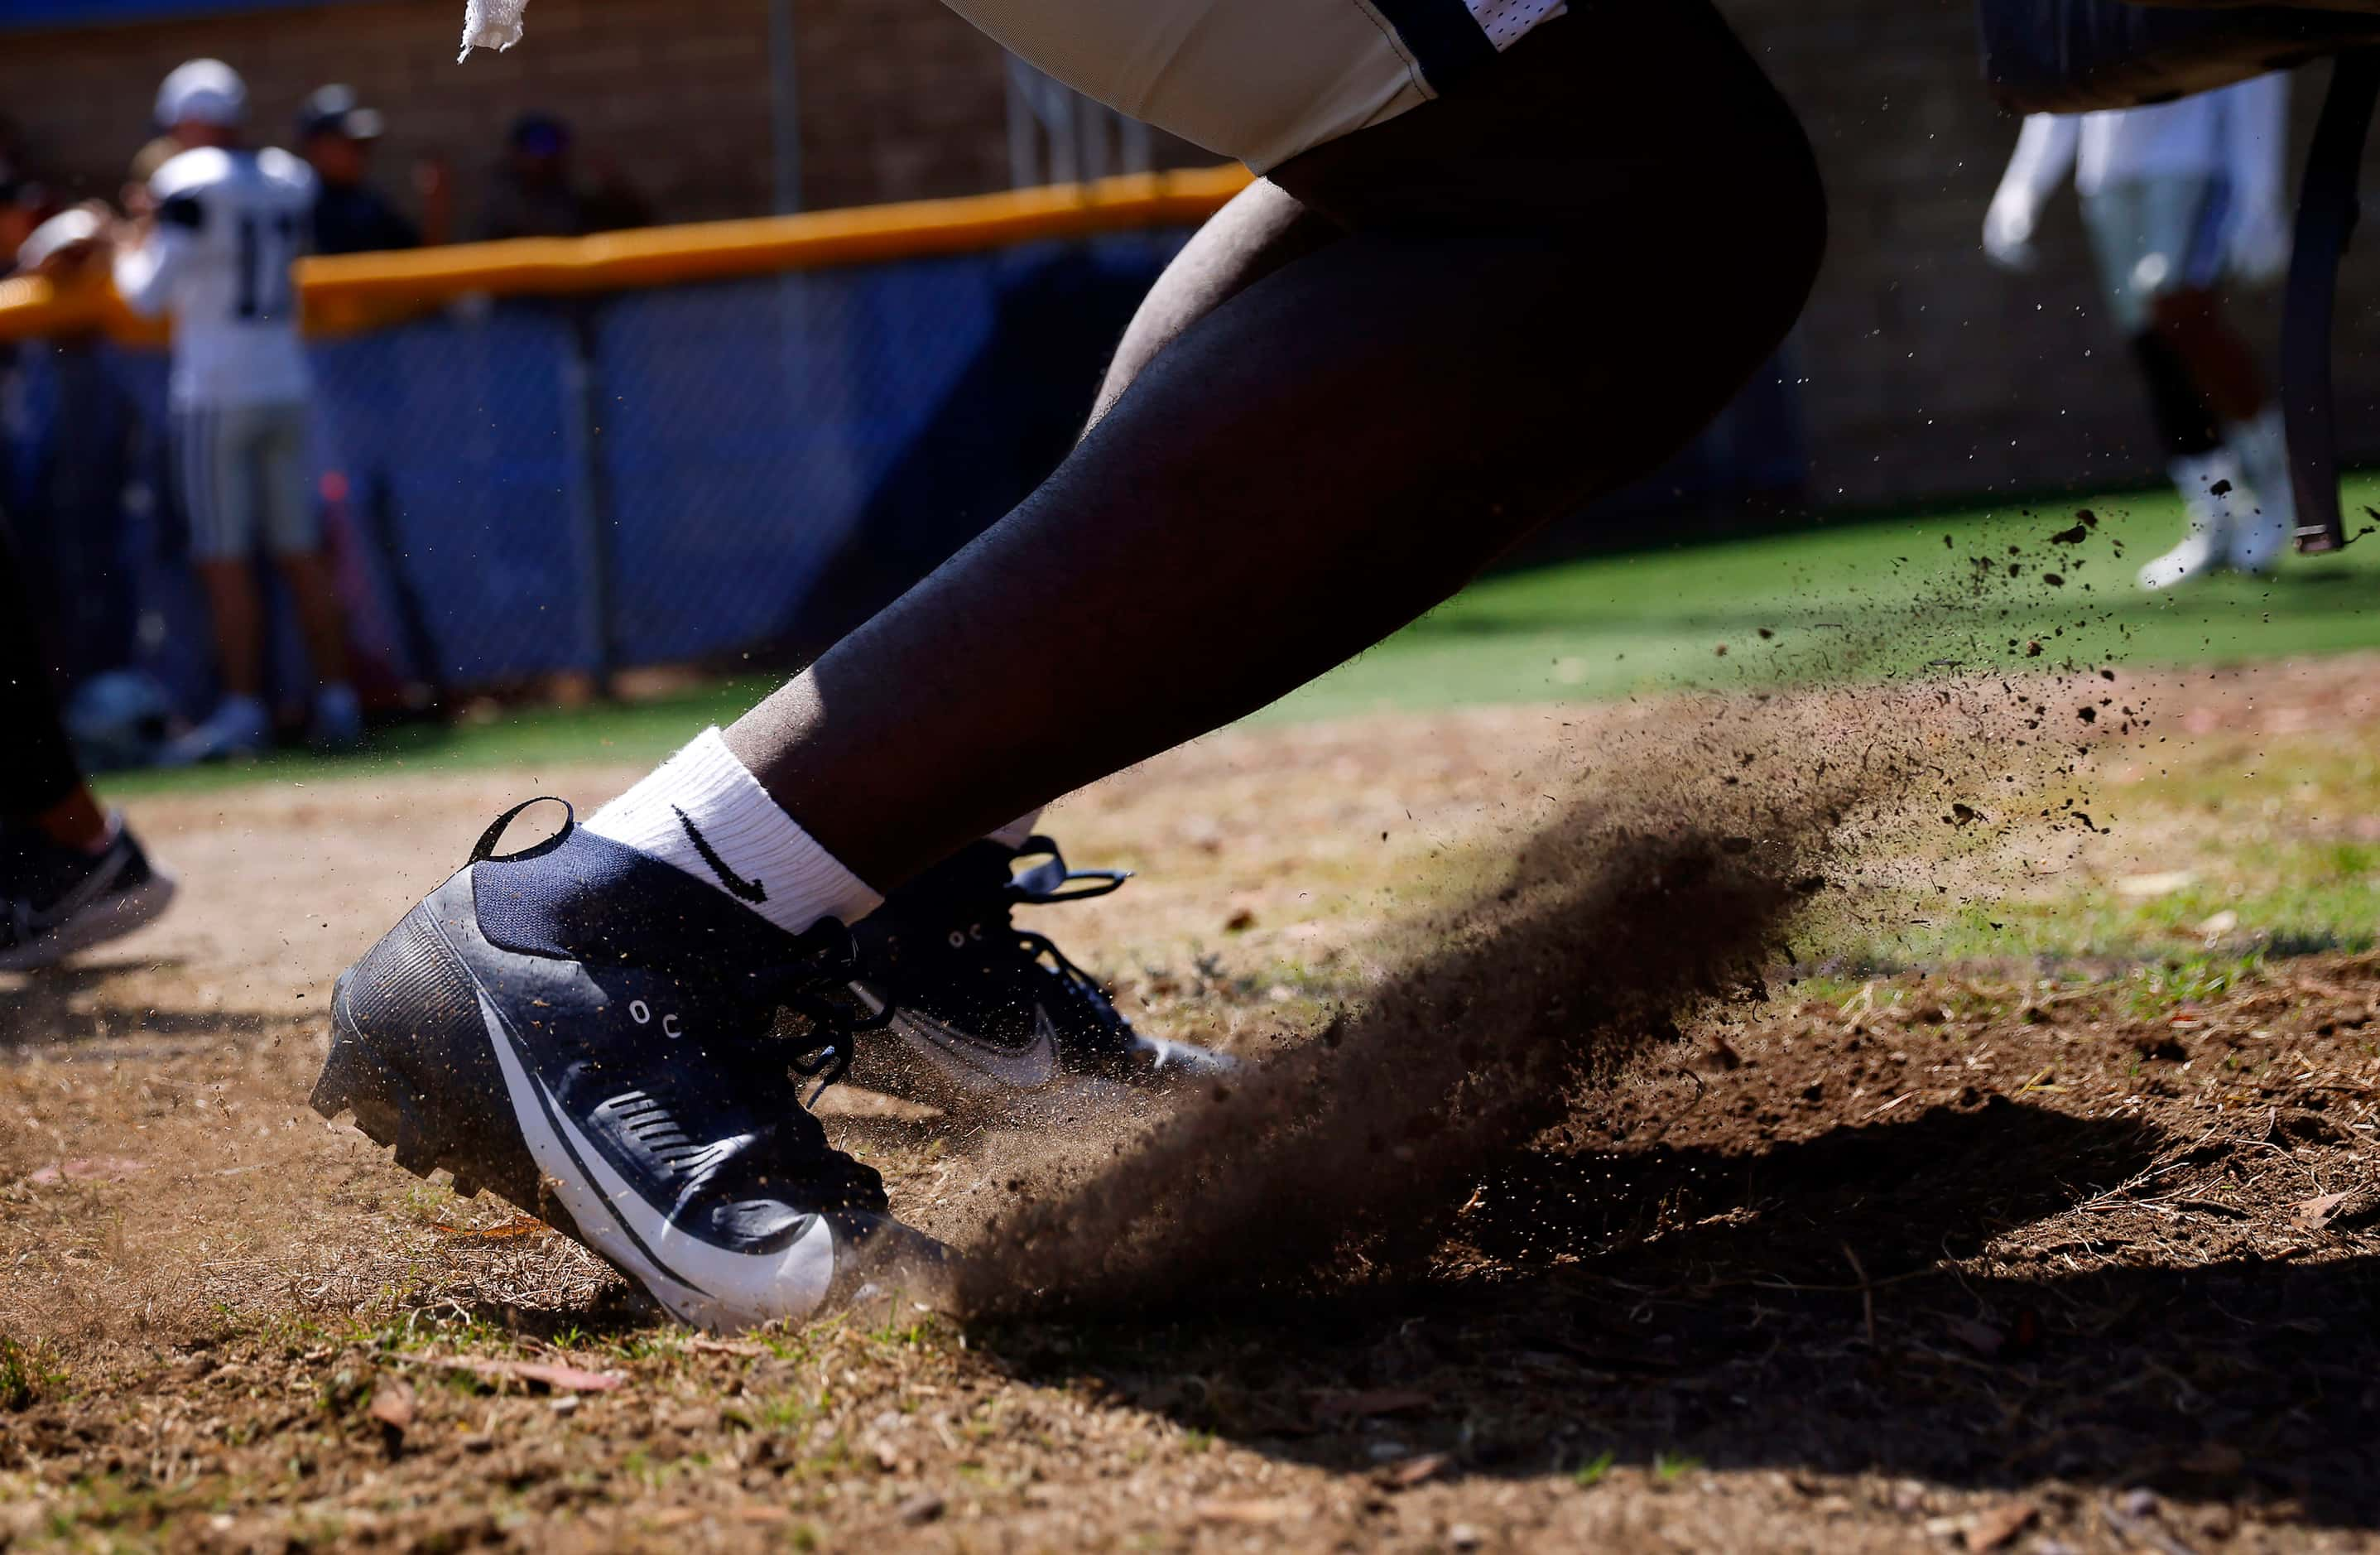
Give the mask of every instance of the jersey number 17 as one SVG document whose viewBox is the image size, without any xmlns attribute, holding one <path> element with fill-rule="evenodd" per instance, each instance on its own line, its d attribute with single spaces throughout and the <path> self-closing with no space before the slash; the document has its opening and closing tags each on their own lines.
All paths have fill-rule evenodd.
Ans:
<svg viewBox="0 0 2380 1555">
<path fill-rule="evenodd" d="M 298 255 L 298 218 L 294 213 L 283 213 L 268 216 L 247 214 L 238 219 L 238 241 L 237 317 L 245 320 L 276 319 L 289 313 L 292 304 L 291 266 Z"/>
</svg>

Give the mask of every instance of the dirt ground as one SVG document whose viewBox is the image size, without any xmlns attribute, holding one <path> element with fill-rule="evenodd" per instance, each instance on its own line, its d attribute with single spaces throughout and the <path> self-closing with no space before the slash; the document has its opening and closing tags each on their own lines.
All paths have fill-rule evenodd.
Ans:
<svg viewBox="0 0 2380 1555">
<path fill-rule="evenodd" d="M 1637 1061 L 1600 1101 L 1479 1180 L 1425 1268 L 1330 1292 L 1261 1301 L 1189 1290 L 1142 1314 L 960 1323 L 914 1311 L 716 1341 L 665 1324 L 589 1255 L 491 1198 L 459 1201 L 306 1109 L 331 976 L 458 861 L 490 814 L 529 792 L 600 800 L 635 774 L 583 770 L 245 788 L 140 805 L 135 819 L 187 888 L 172 918 L 71 971 L 0 981 L 0 1548 L 654 1548 L 2036 1550 L 2380 1549 L 2380 954 L 2325 952 L 2187 983 L 1949 966 L 1870 979 L 1776 976 L 1768 1001 L 1706 1018 Z M 1402 935 L 1543 819 L 1578 752 L 1659 707 L 1520 709 L 1232 732 L 1134 771 L 1071 801 L 1050 819 L 1076 860 L 1142 870 L 1123 893 L 1038 917 L 1149 1028 L 1260 1057 L 1305 1039 L 1405 952 Z M 2117 787 L 2182 742 L 2366 729 L 2380 662 L 2353 660 L 2157 684 L 2158 731 L 2106 746 L 2096 780 Z M 1042 1129 L 955 1136 L 922 1108 L 845 1092 L 829 1096 L 838 1138 L 885 1171 L 897 1209 L 954 1238 L 981 1224 Z M 2120 832 L 2085 839 L 2087 867 L 2143 869 Z"/>
</svg>

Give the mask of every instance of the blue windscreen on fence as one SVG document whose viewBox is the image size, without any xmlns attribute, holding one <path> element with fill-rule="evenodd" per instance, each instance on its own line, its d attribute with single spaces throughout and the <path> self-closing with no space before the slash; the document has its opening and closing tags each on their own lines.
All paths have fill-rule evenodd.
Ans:
<svg viewBox="0 0 2380 1555">
<path fill-rule="evenodd" d="M 566 299 L 483 301 L 315 347 L 318 453 L 329 535 L 368 695 L 422 683 L 451 688 L 502 686 L 549 674 L 720 658 L 766 644 L 792 652 L 821 646 L 930 569 L 1029 492 L 1072 445 L 1117 336 L 1184 234 L 1165 231 Z M 7 433 L 0 496 L 45 589 L 67 680 L 132 662 L 156 673 L 191 711 L 208 701 L 209 641 L 162 450 L 164 359 L 96 343 L 20 346 L 0 388 L 0 426 Z M 1703 441 L 1617 503 L 1625 510 L 1673 509 L 1793 488 L 1803 467 L 1787 372 L 1767 373 Z M 277 684 L 294 687 L 301 661 L 285 617 Z"/>
<path fill-rule="evenodd" d="M 868 520 L 904 553 L 889 570 L 919 575 L 1018 497 L 1057 460 L 1089 406 L 1106 349 L 1183 236 L 1168 232 L 558 301 L 485 302 L 315 347 L 318 450 L 346 577 L 361 631 L 385 639 L 402 675 L 465 686 L 710 656 L 796 634 L 814 585 Z M 0 492 L 21 529 L 113 533 L 103 550 L 137 580 L 143 661 L 192 705 L 203 705 L 205 639 L 163 468 L 164 361 L 154 353 L 42 344 L 19 349 L 12 403 L 13 487 Z M 144 435 L 85 486 L 109 489 L 65 511 L 55 477 L 63 462 L 88 468 L 98 384 Z M 1040 376 L 985 372 L 986 351 L 1022 337 L 1045 359 Z M 1016 308 L 1049 314 L 1052 291 L 1070 297 L 1070 340 L 1007 318 Z M 1002 377 L 1002 397 L 948 415 L 964 385 Z M 63 590 L 81 596 L 103 566 L 95 556 Z M 989 417 L 1006 429 L 990 455 L 978 435 Z M 1030 431 L 1018 431 L 1019 399 L 1034 401 Z"/>
<path fill-rule="evenodd" d="M 598 333 L 603 412 L 600 442 L 615 512 L 649 516 L 617 528 L 616 630 L 630 658 L 683 659 L 777 633 L 788 626 L 808 584 L 841 544 L 938 397 L 983 344 L 999 304 L 1000 265 L 956 259 L 865 272 L 820 273 L 625 296 L 603 311 Z"/>
<path fill-rule="evenodd" d="M 589 539 L 573 520 L 580 496 L 582 457 L 567 405 L 573 327 L 569 317 L 541 308 L 504 308 L 441 317 L 319 346 L 314 352 L 323 416 L 318 419 L 318 459 L 345 475 L 350 489 L 385 505 L 389 543 L 371 569 L 383 589 L 409 589 L 441 662 L 414 668 L 425 674 L 461 684 L 502 682 L 552 670 L 595 667 L 591 622 L 578 580 L 591 565 L 583 553 Z"/>
</svg>

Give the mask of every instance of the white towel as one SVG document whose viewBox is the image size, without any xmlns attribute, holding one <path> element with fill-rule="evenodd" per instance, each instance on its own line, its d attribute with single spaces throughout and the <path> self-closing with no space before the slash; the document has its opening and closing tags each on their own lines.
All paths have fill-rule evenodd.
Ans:
<svg viewBox="0 0 2380 1555">
<path fill-rule="evenodd" d="M 462 47 L 458 59 L 467 59 L 474 45 L 504 51 L 519 42 L 523 34 L 523 16 L 528 0 L 468 0 Z"/>
</svg>

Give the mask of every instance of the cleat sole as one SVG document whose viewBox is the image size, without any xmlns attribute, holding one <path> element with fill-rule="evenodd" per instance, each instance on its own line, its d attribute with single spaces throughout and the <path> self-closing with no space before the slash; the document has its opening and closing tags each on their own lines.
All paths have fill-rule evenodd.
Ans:
<svg viewBox="0 0 2380 1555">
<path fill-rule="evenodd" d="M 517 1132 L 468 990 L 438 979 L 435 928 L 418 908 L 357 966 L 339 977 L 333 990 L 332 1045 L 309 1099 L 311 1109 L 330 1121 L 350 1113 L 360 1133 L 391 1153 L 397 1167 L 425 1181 L 443 1170 L 459 1197 L 469 1197 L 485 1189 L 575 1237 L 577 1228 L 541 1189 L 538 1173 Z M 402 999 L 376 1002 L 368 994 L 376 985 L 399 990 Z"/>
</svg>

